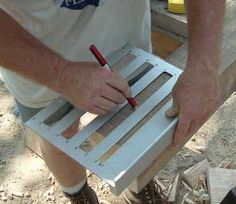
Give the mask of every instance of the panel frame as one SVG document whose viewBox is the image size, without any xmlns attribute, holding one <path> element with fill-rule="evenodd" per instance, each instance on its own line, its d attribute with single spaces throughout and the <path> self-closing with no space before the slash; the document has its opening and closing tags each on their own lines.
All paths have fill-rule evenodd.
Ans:
<svg viewBox="0 0 236 204">
<path fill-rule="evenodd" d="M 165 111 L 172 105 L 171 101 L 167 103 L 156 113 L 130 138 L 112 155 L 106 161 L 102 163 L 98 159 L 115 144 L 156 106 L 170 94 L 173 87 L 182 71 L 167 62 L 140 49 L 132 47 L 131 45 L 127 45 L 114 53 L 108 60 L 111 67 L 129 53 L 133 54 L 137 57 L 134 61 L 127 65 L 120 73 L 122 77 L 126 78 L 135 71 L 143 64 L 147 62 L 155 66 L 131 87 L 133 96 L 136 96 L 160 75 L 165 72 L 173 76 L 166 83 L 151 96 L 135 111 L 129 116 L 88 153 L 78 147 L 103 125 L 106 123 L 128 103 L 126 102 L 110 113 L 96 118 L 77 134 L 70 139 L 66 139 L 61 134 L 80 117 L 86 113 L 77 109 L 71 111 L 52 126 L 45 125 L 44 121 L 68 102 L 62 98 L 58 99 L 42 110 L 26 123 L 26 127 L 33 130 L 37 134 L 58 148 L 79 163 L 97 175 L 109 184 L 113 193 L 117 195 L 121 193 L 140 173 L 145 170 L 156 157 L 171 143 L 173 134 L 178 118 L 169 119 L 165 117 Z M 148 138 L 142 137 L 147 133 L 149 134 Z M 156 133 L 153 129 L 157 129 Z"/>
</svg>

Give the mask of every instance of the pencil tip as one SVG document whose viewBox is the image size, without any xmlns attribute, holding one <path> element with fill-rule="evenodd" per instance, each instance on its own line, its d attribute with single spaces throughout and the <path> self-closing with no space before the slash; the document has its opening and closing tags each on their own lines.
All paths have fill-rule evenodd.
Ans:
<svg viewBox="0 0 236 204">
<path fill-rule="evenodd" d="M 132 108 L 135 110 L 137 110 L 138 106 L 136 105 Z"/>
</svg>

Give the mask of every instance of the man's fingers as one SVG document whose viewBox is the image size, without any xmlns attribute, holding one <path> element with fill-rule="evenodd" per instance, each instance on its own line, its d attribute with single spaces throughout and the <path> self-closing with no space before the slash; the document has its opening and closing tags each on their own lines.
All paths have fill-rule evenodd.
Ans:
<svg viewBox="0 0 236 204">
<path fill-rule="evenodd" d="M 178 106 L 176 102 L 174 100 L 173 103 L 172 107 L 167 110 L 165 114 L 167 115 L 165 116 L 172 118 L 177 116 L 178 114 L 178 110 L 179 112 L 178 107 Z"/>
<path fill-rule="evenodd" d="M 178 122 L 177 127 L 174 134 L 174 141 L 173 141 L 175 145 L 180 145 L 182 141 L 183 141 L 187 134 L 189 130 L 191 122 L 186 116 L 180 115 L 179 118 Z"/>
<path fill-rule="evenodd" d="M 125 102 L 125 98 L 122 94 L 121 92 L 120 92 L 116 89 L 108 85 L 106 88 L 106 89 L 103 95 L 102 96 L 107 99 L 117 104 L 123 104 L 121 103 Z"/>
<path fill-rule="evenodd" d="M 115 103 L 103 97 L 99 97 L 99 98 L 96 103 L 96 106 L 101 109 L 107 112 L 111 110 L 112 109 L 116 108 L 118 105 Z"/>
<path fill-rule="evenodd" d="M 208 118 L 209 116 L 207 113 L 203 114 L 203 112 L 201 118 L 199 115 L 198 119 L 196 116 L 193 120 L 189 115 L 185 116 L 179 116 L 179 120 L 177 126 L 174 136 L 174 144 L 178 145 L 179 144 L 180 144 L 185 140 L 190 137 L 194 135 L 197 131 L 204 123 Z"/>
<path fill-rule="evenodd" d="M 205 113 L 203 113 L 201 118 L 192 122 L 189 129 L 189 134 L 187 135 L 191 136 L 196 133 L 201 126 L 205 123 L 210 116 L 211 115 L 207 112 L 209 111 L 205 111 Z"/>
<path fill-rule="evenodd" d="M 121 76 L 115 73 L 114 73 L 113 77 L 111 81 L 107 81 L 108 84 L 114 88 L 118 90 L 127 98 L 131 97 L 131 93 L 130 86 L 129 88 L 128 81 L 127 83 L 124 79 L 123 80 Z"/>
<path fill-rule="evenodd" d="M 192 123 L 191 123 L 189 128 L 188 135 L 186 135 L 190 137 L 194 135 L 201 125 L 200 126 L 201 122 L 200 120 L 198 121 L 192 121 Z"/>
<path fill-rule="evenodd" d="M 95 114 L 99 115 L 103 115 L 107 113 L 107 111 L 102 109 L 101 108 L 97 106 L 94 106 L 88 110 L 89 112 Z"/>
</svg>

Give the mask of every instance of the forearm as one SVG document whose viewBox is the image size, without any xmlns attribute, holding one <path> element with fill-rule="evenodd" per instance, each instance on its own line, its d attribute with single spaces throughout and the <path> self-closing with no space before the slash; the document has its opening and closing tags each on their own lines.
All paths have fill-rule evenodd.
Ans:
<svg viewBox="0 0 236 204">
<path fill-rule="evenodd" d="M 0 65 L 6 68 L 16 72 L 27 78 L 31 79 L 52 89 L 55 91 L 58 91 L 57 82 L 57 78 L 59 74 L 61 69 L 66 65 L 67 61 L 52 51 L 42 43 L 25 30 L 11 17 L 2 10 L 0 8 Z"/>
<path fill-rule="evenodd" d="M 187 69 L 202 69 L 208 72 L 217 73 L 217 69 L 219 65 L 220 61 L 220 56 L 221 40 L 223 23 L 224 19 L 225 7 L 225 0 L 206 0 L 187 0 L 188 18 L 188 23 L 189 53 L 188 60 Z"/>
</svg>

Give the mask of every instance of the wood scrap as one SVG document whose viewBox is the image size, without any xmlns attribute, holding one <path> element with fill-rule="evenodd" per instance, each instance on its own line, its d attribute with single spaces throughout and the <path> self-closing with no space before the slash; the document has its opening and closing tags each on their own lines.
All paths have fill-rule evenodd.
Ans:
<svg viewBox="0 0 236 204">
<path fill-rule="evenodd" d="M 20 197 L 18 198 L 24 197 L 24 193 L 20 192 L 17 192 L 14 191 L 10 192 L 11 195 L 16 197 Z"/>
<path fill-rule="evenodd" d="M 194 199 L 195 202 L 202 203 L 206 204 L 210 202 L 210 198 L 209 194 L 204 194 L 198 198 Z"/>
<path fill-rule="evenodd" d="M 26 198 L 30 198 L 31 196 L 31 195 L 28 191 L 25 195 Z"/>
<path fill-rule="evenodd" d="M 198 188 L 202 189 L 207 190 L 206 177 L 205 175 L 201 175 L 199 176 L 199 180 L 198 184 L 199 184 Z"/>
<path fill-rule="evenodd" d="M 223 168 L 230 169 L 232 164 L 230 163 L 232 162 L 227 161 L 229 162 L 223 161 L 216 167 L 221 168 Z"/>
<path fill-rule="evenodd" d="M 181 152 L 177 153 L 182 157 L 183 160 L 186 160 L 185 154 L 184 156 Z"/>
<path fill-rule="evenodd" d="M 165 185 L 161 182 L 159 178 L 156 178 L 156 180 L 157 184 L 161 187 L 162 191 L 166 191 L 167 189 Z"/>
<path fill-rule="evenodd" d="M 203 189 L 198 190 L 200 191 L 194 190 L 192 191 L 193 201 L 198 203 L 201 204 L 201 203 L 204 204 L 202 203 L 206 204 L 210 201 L 210 197 L 207 191 Z"/>
<path fill-rule="evenodd" d="M 175 177 L 176 176 L 172 176 L 168 183 L 167 195 L 170 195 L 171 190 L 173 186 L 173 184 L 172 183 Z"/>
<path fill-rule="evenodd" d="M 182 183 L 184 186 L 188 191 L 192 191 L 193 190 L 186 182 L 182 181 Z"/>
<path fill-rule="evenodd" d="M 202 175 L 206 174 L 208 168 L 212 167 L 211 166 L 207 159 L 204 160 L 194 165 L 182 173 L 182 175 L 181 175 L 184 181 L 193 188 L 196 186 L 198 180 L 200 175 Z"/>
<path fill-rule="evenodd" d="M 190 192 L 186 193 L 183 197 L 181 204 L 184 204 L 187 197 L 189 196 Z"/>
<path fill-rule="evenodd" d="M 170 192 L 168 200 L 169 203 L 175 203 L 176 201 L 176 199 L 180 183 L 181 178 L 180 177 L 178 173 L 174 180 L 173 185 Z"/>
<path fill-rule="evenodd" d="M 169 195 L 173 186 L 173 184 L 170 184 L 168 188 L 167 195 Z"/>
<path fill-rule="evenodd" d="M 8 199 L 3 193 L 0 198 L 1 198 L 2 201 L 6 202 Z"/>
<path fill-rule="evenodd" d="M 169 187 L 172 183 L 175 177 L 176 176 L 172 176 L 168 183 L 168 185 Z"/>
<path fill-rule="evenodd" d="M 200 152 L 201 153 L 205 153 L 207 151 L 208 147 L 205 145 L 198 145 L 200 146 L 196 146 L 196 150 Z"/>
<path fill-rule="evenodd" d="M 188 204 L 197 204 L 189 198 L 185 198 L 184 202 Z"/>
<path fill-rule="evenodd" d="M 211 204 L 219 204 L 224 198 L 231 189 L 236 186 L 236 170 L 229 169 L 215 168 L 209 168 L 207 174 L 207 180 L 209 192 L 210 196 Z"/>
<path fill-rule="evenodd" d="M 192 192 L 193 196 L 194 196 L 198 198 L 202 195 L 201 194 L 199 191 L 193 190 Z"/>
</svg>

